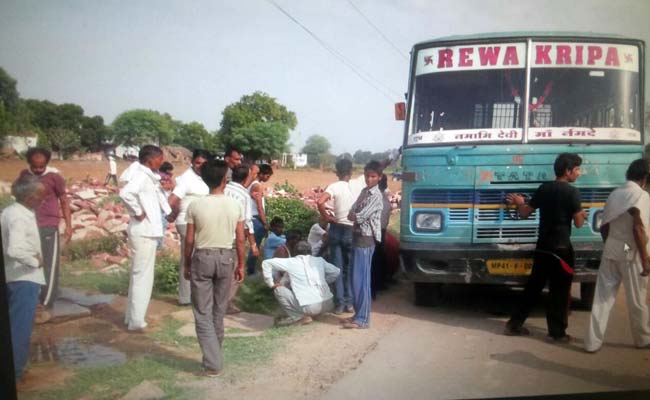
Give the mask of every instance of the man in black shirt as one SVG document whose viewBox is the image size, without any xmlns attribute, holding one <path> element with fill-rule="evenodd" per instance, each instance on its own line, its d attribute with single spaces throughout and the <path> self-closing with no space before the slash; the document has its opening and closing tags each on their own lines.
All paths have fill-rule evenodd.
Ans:
<svg viewBox="0 0 650 400">
<path fill-rule="evenodd" d="M 570 239 L 572 221 L 577 228 L 583 225 L 585 215 L 581 208 L 580 195 L 579 190 L 571 185 L 581 175 L 580 166 L 583 160 L 575 153 L 562 153 L 556 159 L 554 165 L 555 181 L 546 182 L 539 186 L 527 205 L 522 195 L 512 193 L 507 195 L 507 203 L 516 205 L 520 216 L 525 219 L 536 209 L 540 209 L 540 218 L 538 238 L 531 275 L 526 285 L 520 306 L 512 315 L 505 328 L 505 335 L 528 335 L 529 331 L 523 325 L 547 282 L 549 286 L 550 298 L 546 314 L 549 336 L 552 340 L 565 342 L 571 339 L 566 333 L 570 292 L 573 275 L 574 253 Z"/>
</svg>

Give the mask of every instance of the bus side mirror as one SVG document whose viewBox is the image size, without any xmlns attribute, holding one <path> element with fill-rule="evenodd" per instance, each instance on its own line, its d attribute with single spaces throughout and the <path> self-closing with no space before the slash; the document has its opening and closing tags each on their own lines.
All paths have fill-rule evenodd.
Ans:
<svg viewBox="0 0 650 400">
<path fill-rule="evenodd" d="M 398 102 L 400 103 L 395 103 L 395 120 L 400 121 L 404 121 L 406 117 L 406 109 L 405 102 Z"/>
</svg>

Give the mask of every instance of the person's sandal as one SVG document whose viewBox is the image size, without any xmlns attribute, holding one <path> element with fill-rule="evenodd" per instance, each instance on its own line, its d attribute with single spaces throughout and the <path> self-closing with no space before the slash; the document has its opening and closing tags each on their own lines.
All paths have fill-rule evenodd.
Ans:
<svg viewBox="0 0 650 400">
<path fill-rule="evenodd" d="M 503 334 L 507 336 L 528 336 L 530 335 L 530 331 L 526 328 L 522 326 L 523 327 L 517 328 L 512 328 L 507 325 L 506 326 L 503 333 Z"/>
<path fill-rule="evenodd" d="M 562 344 L 570 343 L 573 339 L 570 335 L 566 334 L 566 335 L 560 337 L 556 337 L 550 336 L 551 335 L 546 336 L 546 340 L 551 343 L 564 343 Z"/>
<path fill-rule="evenodd" d="M 355 322 L 345 322 L 342 327 L 345 329 L 365 329 L 367 328 L 360 325 Z"/>
</svg>

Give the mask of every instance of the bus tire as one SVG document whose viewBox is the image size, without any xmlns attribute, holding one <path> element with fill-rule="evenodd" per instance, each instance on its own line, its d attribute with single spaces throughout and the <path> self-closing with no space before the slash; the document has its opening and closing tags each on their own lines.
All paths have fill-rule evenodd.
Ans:
<svg viewBox="0 0 650 400">
<path fill-rule="evenodd" d="M 583 309 L 587 310 L 591 310 L 595 292 L 595 288 L 596 284 L 595 282 L 580 282 L 580 302 Z"/>
<path fill-rule="evenodd" d="M 418 306 L 435 306 L 439 304 L 442 296 L 442 284 L 438 283 L 427 283 L 417 282 L 414 283 L 415 303 Z"/>
</svg>

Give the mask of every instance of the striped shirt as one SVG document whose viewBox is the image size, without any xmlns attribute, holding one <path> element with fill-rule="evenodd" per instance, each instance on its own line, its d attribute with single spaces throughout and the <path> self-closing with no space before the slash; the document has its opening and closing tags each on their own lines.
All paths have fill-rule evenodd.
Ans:
<svg viewBox="0 0 650 400">
<path fill-rule="evenodd" d="M 231 181 L 226 186 L 224 192 L 225 195 L 236 200 L 243 207 L 244 221 L 245 228 L 249 230 L 247 231 L 253 233 L 252 215 L 252 211 L 251 207 L 252 199 L 247 189 L 242 185 L 238 183 Z"/>
<path fill-rule="evenodd" d="M 361 236 L 368 237 L 373 237 L 375 241 L 381 242 L 381 216 L 383 208 L 383 195 L 377 185 L 370 188 L 367 187 L 362 190 L 359 196 L 351 208 L 351 212 L 355 214 L 356 218 L 354 225 L 359 231 Z"/>
</svg>

